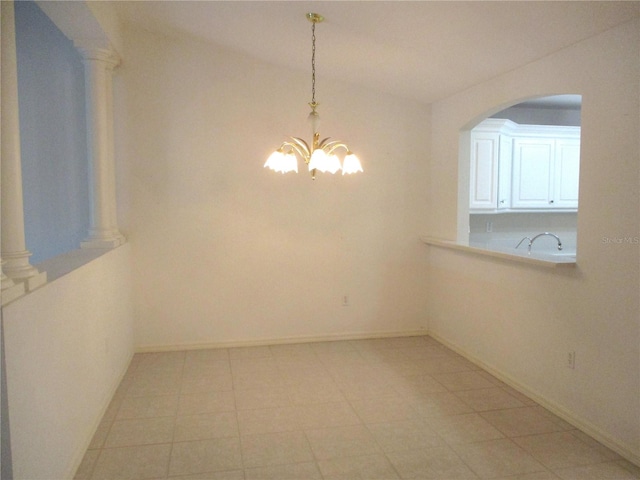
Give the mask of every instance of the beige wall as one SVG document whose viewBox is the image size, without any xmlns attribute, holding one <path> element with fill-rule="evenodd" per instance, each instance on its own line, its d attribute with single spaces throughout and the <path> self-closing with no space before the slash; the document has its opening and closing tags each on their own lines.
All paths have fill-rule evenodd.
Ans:
<svg viewBox="0 0 640 480">
<path fill-rule="evenodd" d="M 305 62 L 297 73 L 189 39 L 172 39 L 127 30 L 125 58 L 116 81 L 120 224 L 133 249 L 136 309 L 136 345 L 150 349 L 304 338 L 319 338 L 417 331 L 426 327 L 425 271 L 424 249 L 417 237 L 426 199 L 425 176 L 429 146 L 430 108 L 344 84 L 324 81 L 318 64 L 317 97 L 321 117 L 320 134 L 346 141 L 363 162 L 365 173 L 357 176 L 321 175 L 313 182 L 307 173 L 280 175 L 262 167 L 268 155 L 290 134 L 310 140 L 309 111 L 311 80 Z M 342 307 L 342 296 L 349 295 L 350 306 Z"/>
<path fill-rule="evenodd" d="M 430 197 L 427 210 L 431 213 L 425 235 L 456 240 L 458 217 L 465 219 L 464 192 L 458 190 L 458 177 L 464 178 L 468 165 L 458 161 L 459 133 L 482 117 L 529 96 L 570 93 L 583 95 L 580 200 L 578 219 L 578 259 L 576 269 L 546 269 L 432 247 L 428 247 L 429 269 L 429 331 L 517 384 L 537 394 L 541 400 L 635 460 L 640 462 L 640 326 L 639 163 L 639 133 L 640 23 L 636 20 L 432 105 L 433 123 L 431 166 L 428 174 Z M 576 351 L 576 370 L 566 368 L 567 352 Z"/>
</svg>

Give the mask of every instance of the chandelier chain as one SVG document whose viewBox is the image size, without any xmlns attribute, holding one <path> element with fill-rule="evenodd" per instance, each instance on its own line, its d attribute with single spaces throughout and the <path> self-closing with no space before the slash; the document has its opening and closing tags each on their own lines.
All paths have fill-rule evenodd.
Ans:
<svg viewBox="0 0 640 480">
<path fill-rule="evenodd" d="M 315 56 L 316 48 L 315 43 L 316 39 L 315 34 L 315 29 L 316 23 L 312 21 L 312 58 L 311 62 L 312 66 L 312 105 L 316 105 L 315 96 Z"/>
</svg>

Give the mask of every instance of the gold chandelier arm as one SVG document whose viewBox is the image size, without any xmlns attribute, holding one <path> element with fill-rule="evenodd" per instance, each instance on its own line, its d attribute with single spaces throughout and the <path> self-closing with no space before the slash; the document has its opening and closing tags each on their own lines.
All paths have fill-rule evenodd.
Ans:
<svg viewBox="0 0 640 480">
<path fill-rule="evenodd" d="M 345 143 L 338 141 L 332 141 L 334 142 L 329 142 L 322 145 L 321 147 L 327 154 L 331 154 L 334 150 L 341 148 L 345 149 L 347 154 L 351 153 L 350 149 L 349 148 Z"/>
<path fill-rule="evenodd" d="M 307 145 L 303 140 L 299 139 L 294 139 L 296 143 L 292 142 L 286 141 L 281 145 L 280 149 L 284 149 L 284 148 L 288 147 L 292 149 L 307 163 L 308 163 L 310 156 L 309 149 Z"/>
</svg>

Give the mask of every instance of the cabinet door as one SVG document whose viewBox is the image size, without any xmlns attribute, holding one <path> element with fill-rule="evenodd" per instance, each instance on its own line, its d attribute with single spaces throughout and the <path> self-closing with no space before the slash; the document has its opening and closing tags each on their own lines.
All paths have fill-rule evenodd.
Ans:
<svg viewBox="0 0 640 480">
<path fill-rule="evenodd" d="M 485 133 L 471 133 L 470 198 L 470 210 L 495 210 L 497 207 L 499 145 L 499 134 Z"/>
<path fill-rule="evenodd" d="M 506 135 L 500 135 L 499 144 L 498 179 L 498 187 L 497 196 L 498 204 L 497 206 L 498 210 L 507 210 L 511 208 L 511 194 L 512 172 L 512 138 Z"/>
<path fill-rule="evenodd" d="M 531 209 L 548 208 L 553 205 L 554 139 L 536 138 L 514 138 L 512 196 L 511 209 Z"/>
<path fill-rule="evenodd" d="M 555 175 L 554 194 L 553 199 L 555 208 L 578 208 L 579 178 L 580 156 L 580 139 L 563 139 L 556 141 L 555 156 Z"/>
</svg>

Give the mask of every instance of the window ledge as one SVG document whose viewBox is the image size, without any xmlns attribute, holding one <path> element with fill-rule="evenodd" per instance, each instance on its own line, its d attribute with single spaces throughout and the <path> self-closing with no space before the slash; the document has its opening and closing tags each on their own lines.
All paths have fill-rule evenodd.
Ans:
<svg viewBox="0 0 640 480">
<path fill-rule="evenodd" d="M 514 250 L 509 252 L 496 250 L 489 250 L 482 248 L 463 244 L 448 240 L 439 239 L 427 236 L 421 236 L 420 240 L 428 245 L 433 246 L 461 251 L 477 255 L 493 257 L 515 262 L 548 267 L 576 267 L 576 254 L 556 254 L 544 252 L 534 252 L 528 253 L 526 250 L 521 253 Z"/>
<path fill-rule="evenodd" d="M 51 282 L 87 264 L 108 252 L 114 248 L 81 248 L 57 256 L 35 265 L 39 271 L 43 271 L 47 273 L 47 282 Z"/>
</svg>

